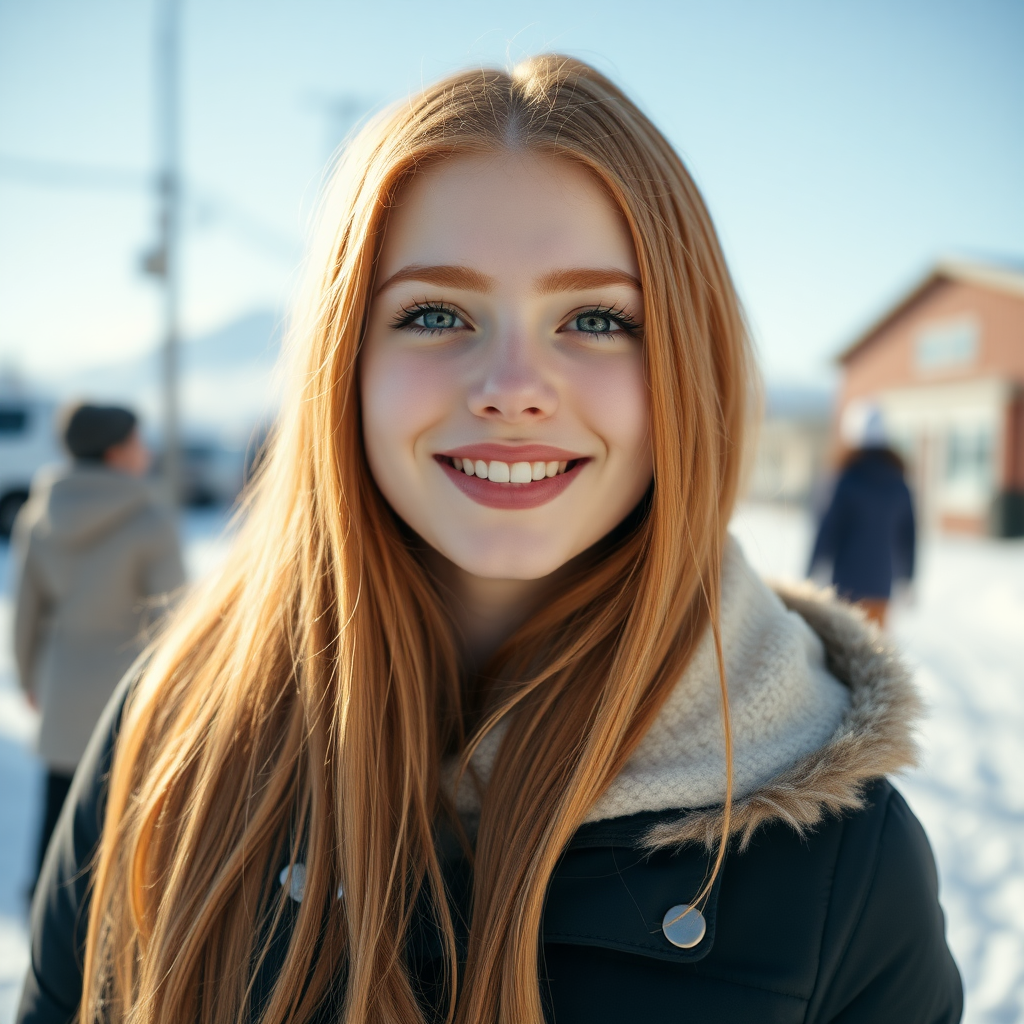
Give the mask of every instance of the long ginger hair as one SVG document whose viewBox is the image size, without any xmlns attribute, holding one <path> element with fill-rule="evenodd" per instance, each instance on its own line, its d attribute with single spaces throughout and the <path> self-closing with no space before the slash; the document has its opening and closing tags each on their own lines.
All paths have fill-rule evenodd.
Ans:
<svg viewBox="0 0 1024 1024">
<path fill-rule="evenodd" d="M 424 1019 L 404 957 L 414 902 L 429 898 L 446 945 L 447 1021 L 538 1024 L 543 1018 L 538 975 L 543 904 L 549 879 L 568 841 L 644 735 L 707 627 L 719 638 L 720 573 L 725 531 L 737 491 L 753 369 L 741 312 L 708 213 L 679 156 L 639 110 L 599 72 L 568 57 L 542 56 L 505 71 L 474 70 L 449 77 L 365 127 L 338 164 L 323 205 L 321 237 L 290 332 L 291 377 L 279 425 L 226 564 L 185 604 L 154 649 L 127 701 L 108 784 L 105 827 L 93 871 L 82 1017 L 158 1023 L 305 1022 L 330 999 L 346 1024 L 416 1024 Z M 529 150 L 575 161 L 589 169 L 620 209 L 633 235 L 643 288 L 654 478 L 645 502 L 496 654 L 486 676 L 510 681 L 481 712 L 470 716 L 452 622 L 414 541 L 373 484 L 361 441 L 357 363 L 381 240 L 395 196 L 418 169 L 462 153 Z M 468 757 L 476 740 L 501 719 L 507 727 L 484 798 L 476 842 L 468 963 L 459 968 L 435 841 L 437 821 L 451 809 L 440 774 L 446 756 Z M 305 898 L 292 905 L 276 871 L 300 860 L 305 863 Z M 282 968 L 266 991 L 256 981 L 274 942 L 286 942 Z M 728 702 L 722 674 L 723 742 L 729 755 Z"/>
</svg>

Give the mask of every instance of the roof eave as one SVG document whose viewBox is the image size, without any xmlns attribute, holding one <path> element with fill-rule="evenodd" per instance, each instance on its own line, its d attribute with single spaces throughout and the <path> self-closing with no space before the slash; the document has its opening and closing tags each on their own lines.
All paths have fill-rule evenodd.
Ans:
<svg viewBox="0 0 1024 1024">
<path fill-rule="evenodd" d="M 835 363 L 845 365 L 850 359 L 935 284 L 942 280 L 965 282 L 1024 298 L 1024 272 L 1008 267 L 949 258 L 939 261 L 904 297 L 875 321 L 835 357 Z"/>
</svg>

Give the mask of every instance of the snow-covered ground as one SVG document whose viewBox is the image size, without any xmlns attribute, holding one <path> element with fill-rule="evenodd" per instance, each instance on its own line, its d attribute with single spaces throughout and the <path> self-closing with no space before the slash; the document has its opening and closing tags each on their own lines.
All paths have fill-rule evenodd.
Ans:
<svg viewBox="0 0 1024 1024">
<path fill-rule="evenodd" d="M 1008 1024 L 1024 1018 L 1024 542 L 940 539 L 925 542 L 920 553 L 920 574 L 911 599 L 894 608 L 890 629 L 911 660 L 931 712 L 921 734 L 924 756 L 921 767 L 898 782 L 929 833 L 938 861 L 950 942 L 967 985 L 967 1024 Z M 30 751 L 36 721 L 17 692 L 7 641 L 0 641 L 0 1024 L 12 1020 L 27 955 L 24 891 L 31 872 L 42 772 Z M 746 506 L 739 511 L 732 528 L 755 565 L 767 576 L 801 576 L 810 544 L 810 525 L 803 512 L 774 506 Z M 184 526 L 190 572 L 195 575 L 213 565 L 222 549 L 216 538 L 223 521 L 217 515 L 188 514 Z M 0 632 L 9 637 L 10 600 L 0 600 Z M 0 571 L 6 576 L 7 553 L 0 550 Z"/>
</svg>

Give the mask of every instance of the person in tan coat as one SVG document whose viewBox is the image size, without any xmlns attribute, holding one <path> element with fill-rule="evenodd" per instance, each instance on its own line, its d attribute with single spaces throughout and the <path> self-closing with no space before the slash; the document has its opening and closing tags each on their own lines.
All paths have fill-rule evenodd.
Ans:
<svg viewBox="0 0 1024 1024">
<path fill-rule="evenodd" d="M 185 581 L 174 518 L 158 502 L 144 478 L 150 457 L 140 437 L 135 415 L 127 409 L 81 404 L 68 409 L 63 416 L 63 440 L 73 461 L 68 465 L 41 469 L 15 524 L 13 537 L 17 569 L 14 645 L 21 686 L 42 717 L 37 749 L 48 770 L 43 827 L 39 847 L 40 865 L 76 767 L 95 725 L 117 683 L 141 651 L 146 630 L 160 613 L 163 598 Z"/>
</svg>

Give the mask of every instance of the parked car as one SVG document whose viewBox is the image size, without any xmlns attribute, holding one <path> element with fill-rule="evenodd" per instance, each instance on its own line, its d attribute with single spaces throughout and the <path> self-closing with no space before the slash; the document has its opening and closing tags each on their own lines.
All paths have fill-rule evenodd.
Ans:
<svg viewBox="0 0 1024 1024">
<path fill-rule="evenodd" d="M 242 488 L 244 480 L 244 452 L 226 446 L 213 438 L 191 437 L 184 440 L 181 447 L 181 477 L 180 496 L 182 504 L 194 507 L 228 504 L 234 502 Z M 156 476 L 162 472 L 162 451 L 155 449 L 152 471 Z"/>
<path fill-rule="evenodd" d="M 0 538 L 9 538 L 15 517 L 27 498 L 31 481 L 38 469 L 45 464 L 59 461 L 64 457 L 58 443 L 54 429 L 54 419 L 57 408 L 56 402 L 16 392 L 0 394 Z"/>
</svg>

